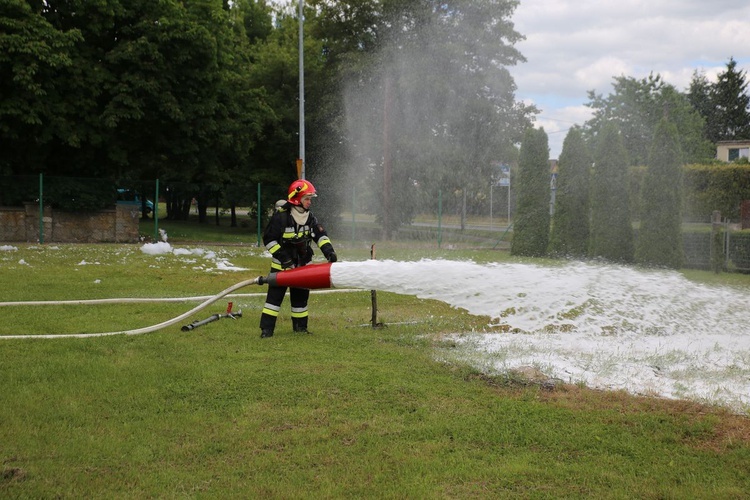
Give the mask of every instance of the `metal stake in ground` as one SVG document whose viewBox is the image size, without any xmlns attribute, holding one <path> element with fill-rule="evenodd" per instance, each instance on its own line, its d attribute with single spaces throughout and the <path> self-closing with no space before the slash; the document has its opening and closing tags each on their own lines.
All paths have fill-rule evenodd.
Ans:
<svg viewBox="0 0 750 500">
<path fill-rule="evenodd" d="M 377 317 L 378 308 L 377 307 L 377 290 L 371 290 L 372 311 L 371 322 L 373 328 L 379 328 L 385 325 L 382 323 L 378 322 Z M 371 244 L 371 259 L 375 261 L 375 244 Z"/>
<path fill-rule="evenodd" d="M 206 319 L 194 322 L 181 328 L 182 331 L 190 331 L 206 324 L 220 320 L 222 318 L 228 318 L 237 319 L 242 317 L 242 312 L 241 310 L 235 313 L 232 312 L 233 303 L 229 301 L 226 313 L 222 314 L 215 314 Z"/>
</svg>

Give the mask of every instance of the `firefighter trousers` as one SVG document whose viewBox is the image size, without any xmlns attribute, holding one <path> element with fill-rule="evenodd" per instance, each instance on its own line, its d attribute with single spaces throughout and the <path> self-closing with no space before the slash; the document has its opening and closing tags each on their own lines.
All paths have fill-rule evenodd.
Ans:
<svg viewBox="0 0 750 500">
<path fill-rule="evenodd" d="M 260 320 L 260 327 L 262 331 L 274 332 L 276 322 L 288 287 L 283 287 L 269 286 L 266 297 Z M 310 293 L 309 289 L 289 287 L 290 296 L 292 325 L 294 331 L 307 330 L 308 324 L 308 302 Z"/>
</svg>

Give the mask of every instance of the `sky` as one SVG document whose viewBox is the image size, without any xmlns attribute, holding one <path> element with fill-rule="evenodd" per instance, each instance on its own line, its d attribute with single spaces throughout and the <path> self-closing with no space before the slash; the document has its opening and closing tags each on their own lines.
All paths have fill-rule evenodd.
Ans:
<svg viewBox="0 0 750 500">
<path fill-rule="evenodd" d="M 730 56 L 736 60 L 740 71 L 750 71 L 750 3 L 746 0 L 539 0 L 522 0 L 512 17 L 516 30 L 527 38 L 515 46 L 528 60 L 510 69 L 518 88 L 516 94 L 517 99 L 534 104 L 542 111 L 535 122 L 549 134 L 550 158 L 558 158 L 568 129 L 575 124 L 583 124 L 591 115 L 586 105 L 589 89 L 606 96 L 612 91 L 612 78 L 619 76 L 645 78 L 651 73 L 657 74 L 681 91 L 687 90 L 694 71 L 703 72 L 712 83 L 717 74 L 725 70 Z"/>
</svg>

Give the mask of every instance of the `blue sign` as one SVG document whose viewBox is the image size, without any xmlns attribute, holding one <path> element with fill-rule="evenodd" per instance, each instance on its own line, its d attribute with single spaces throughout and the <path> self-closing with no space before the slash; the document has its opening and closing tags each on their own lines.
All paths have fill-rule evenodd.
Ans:
<svg viewBox="0 0 750 500">
<path fill-rule="evenodd" d="M 510 187 L 510 166 L 505 164 L 500 164 L 499 166 L 500 174 L 498 178 L 498 183 L 497 185 L 505 187 Z"/>
</svg>

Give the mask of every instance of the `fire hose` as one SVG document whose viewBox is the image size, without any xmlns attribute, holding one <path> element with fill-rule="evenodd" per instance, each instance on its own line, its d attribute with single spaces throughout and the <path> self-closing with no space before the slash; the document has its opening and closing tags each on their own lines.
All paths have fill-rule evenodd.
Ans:
<svg viewBox="0 0 750 500">
<path fill-rule="evenodd" d="M 281 286 L 313 289 L 322 288 L 331 288 L 330 269 L 332 263 L 314 264 L 242 281 L 209 298 L 194 308 L 174 318 L 152 326 L 136 329 L 111 332 L 97 333 L 57 334 L 27 335 L 10 335 L 0 336 L 0 339 L 47 339 L 70 338 L 87 338 L 120 335 L 137 335 L 156 331 L 170 326 L 180 322 L 200 311 L 229 294 L 243 287 L 255 284 L 260 285 Z M 200 323 L 211 322 L 227 316 L 219 315 L 216 319 L 209 318 Z M 233 314 L 237 317 L 241 316 L 241 312 Z"/>
</svg>

